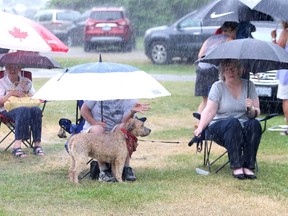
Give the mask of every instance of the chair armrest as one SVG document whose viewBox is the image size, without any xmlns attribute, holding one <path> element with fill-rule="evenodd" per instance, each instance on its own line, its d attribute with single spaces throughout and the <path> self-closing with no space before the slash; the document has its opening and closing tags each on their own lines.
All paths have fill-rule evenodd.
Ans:
<svg viewBox="0 0 288 216">
<path fill-rule="evenodd" d="M 193 115 L 193 117 L 197 118 L 196 119 L 200 120 L 201 116 L 201 114 L 197 112 L 194 112 Z"/>
<path fill-rule="evenodd" d="M 261 118 L 257 118 L 257 120 L 261 122 L 262 121 L 266 121 L 276 116 L 278 116 L 278 113 L 271 113 L 273 114 L 269 114 L 264 117 Z"/>
<path fill-rule="evenodd" d="M 261 118 L 257 118 L 258 121 L 260 122 L 264 122 L 264 126 L 262 130 L 262 135 L 266 130 L 267 124 L 267 120 L 268 120 L 276 116 L 278 116 L 278 113 L 271 113 L 273 114 L 269 114 L 266 116 Z"/>
</svg>

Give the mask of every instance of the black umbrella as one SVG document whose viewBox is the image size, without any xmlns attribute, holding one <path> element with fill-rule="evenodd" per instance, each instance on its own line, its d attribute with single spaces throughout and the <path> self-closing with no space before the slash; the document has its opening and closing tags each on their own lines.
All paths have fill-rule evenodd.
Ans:
<svg viewBox="0 0 288 216">
<path fill-rule="evenodd" d="M 268 14 L 279 19 L 286 21 L 288 21 L 288 12 L 287 14 L 288 8 L 288 1 L 286 0 L 252 0 L 254 1 L 248 0 L 239 0 L 243 3 L 251 8 L 251 9 L 263 12 L 263 13 Z"/>
<path fill-rule="evenodd" d="M 35 52 L 25 51 L 19 51 L 15 52 L 7 53 L 4 54 L 0 54 L 0 66 L 4 66 L 7 64 L 21 65 L 24 68 L 45 68 L 49 69 L 56 68 L 61 68 L 61 65 L 53 59 L 47 56 L 44 56 L 39 54 Z"/>
<path fill-rule="evenodd" d="M 247 5 L 243 4 L 240 0 L 216 0 L 212 2 L 201 8 L 197 13 L 198 15 L 194 18 L 201 20 L 205 25 L 214 24 L 220 24 L 226 21 L 232 21 L 236 22 L 243 21 L 273 21 L 273 18 L 271 16 L 255 10 L 250 9 Z"/>
<path fill-rule="evenodd" d="M 246 39 L 240 39 L 227 42 L 222 44 L 206 56 L 200 59 L 196 62 L 203 62 L 210 63 L 215 65 L 219 65 L 222 60 L 229 59 L 235 59 L 240 61 L 240 63 L 247 73 L 248 77 L 248 85 L 249 83 L 249 72 L 255 73 L 281 69 L 288 69 L 288 55 L 286 51 L 281 47 L 271 42 L 268 42 L 255 39 L 248 38 Z M 247 95 L 249 95 L 249 87 L 248 89 Z"/>
</svg>

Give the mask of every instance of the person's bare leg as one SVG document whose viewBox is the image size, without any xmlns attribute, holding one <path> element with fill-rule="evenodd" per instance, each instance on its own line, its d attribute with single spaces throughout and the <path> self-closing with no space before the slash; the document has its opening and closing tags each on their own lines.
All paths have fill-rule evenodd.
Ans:
<svg viewBox="0 0 288 216">
<path fill-rule="evenodd" d="M 282 102 L 282 108 L 286 122 L 287 127 L 288 125 L 288 99 L 284 99 Z M 288 128 L 285 133 L 287 136 L 288 134 Z"/>
</svg>

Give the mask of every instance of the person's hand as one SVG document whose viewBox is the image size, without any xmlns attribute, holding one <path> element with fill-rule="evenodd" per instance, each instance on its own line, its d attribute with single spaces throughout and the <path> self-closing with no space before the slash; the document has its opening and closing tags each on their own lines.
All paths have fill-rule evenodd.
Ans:
<svg viewBox="0 0 288 216">
<path fill-rule="evenodd" d="M 106 122 L 96 122 L 95 125 L 99 125 L 104 128 L 106 127 Z"/>
<path fill-rule="evenodd" d="M 26 96 L 26 95 L 23 91 L 15 90 L 11 90 L 13 91 L 9 91 L 9 96 L 22 97 Z"/>
<path fill-rule="evenodd" d="M 274 31 L 271 31 L 271 36 L 272 38 L 276 38 L 277 36 L 276 30 L 272 30 Z"/>
<path fill-rule="evenodd" d="M 198 128 L 194 130 L 194 134 L 197 138 L 198 137 L 201 135 L 202 131 L 202 128 L 201 130 L 198 126 Z"/>
<path fill-rule="evenodd" d="M 134 107 L 133 107 L 131 111 L 136 113 L 138 112 L 143 113 L 150 110 L 150 106 L 149 104 L 137 103 L 136 103 Z"/>
</svg>

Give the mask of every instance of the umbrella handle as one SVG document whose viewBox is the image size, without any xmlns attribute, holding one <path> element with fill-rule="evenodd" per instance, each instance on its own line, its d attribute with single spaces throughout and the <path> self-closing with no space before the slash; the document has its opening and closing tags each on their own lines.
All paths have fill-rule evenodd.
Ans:
<svg viewBox="0 0 288 216">
<path fill-rule="evenodd" d="M 101 106 L 101 122 L 104 122 L 103 113 L 103 101 L 100 102 Z"/>
</svg>

